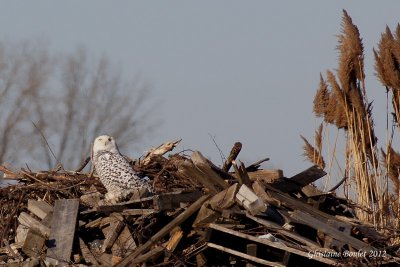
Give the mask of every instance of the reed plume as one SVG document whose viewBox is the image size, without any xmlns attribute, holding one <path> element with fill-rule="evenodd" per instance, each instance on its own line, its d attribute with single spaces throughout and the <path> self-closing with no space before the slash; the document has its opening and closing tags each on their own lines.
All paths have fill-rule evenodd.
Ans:
<svg viewBox="0 0 400 267">
<path fill-rule="evenodd" d="M 375 68 L 376 74 L 381 83 L 386 87 L 386 89 L 392 91 L 392 103 L 394 111 L 395 119 L 398 126 L 400 123 L 400 25 L 398 24 L 395 32 L 393 35 L 388 25 L 386 28 L 386 32 L 382 33 L 380 41 L 378 44 L 378 50 L 373 49 L 375 60 Z"/>
<path fill-rule="evenodd" d="M 374 132 L 374 124 L 372 118 L 372 104 L 368 102 L 365 90 L 364 75 L 364 49 L 358 28 L 353 22 L 351 18 L 344 9 L 341 27 L 341 32 L 338 38 L 338 44 L 337 49 L 339 52 L 338 69 L 335 75 L 332 71 L 328 70 L 326 74 L 326 82 L 320 74 L 320 82 L 319 87 L 314 98 L 313 109 L 317 117 L 323 117 L 325 122 L 344 130 L 347 138 L 346 147 L 346 162 L 344 175 L 352 178 L 356 186 L 357 196 L 356 202 L 361 206 L 371 208 L 371 204 L 376 203 L 377 195 L 377 173 L 378 163 L 376 155 L 376 145 L 377 139 Z M 321 153 L 322 148 L 315 148 L 303 137 L 304 143 L 304 154 L 307 158 L 315 163 L 324 165 Z M 370 220 L 372 216 L 360 210 L 360 218 L 364 220 Z M 316 133 L 316 139 L 322 132 L 321 127 Z"/>
<path fill-rule="evenodd" d="M 322 150 L 322 146 L 320 143 L 318 146 L 318 143 L 316 148 L 310 144 L 306 138 L 301 135 L 299 136 L 304 140 L 304 145 L 303 147 L 304 151 L 303 155 L 311 162 L 323 169 L 325 168 L 325 162 L 322 156 L 321 152 L 322 151 L 318 149 L 320 146 Z M 318 137 L 321 138 L 321 144 L 322 142 L 322 137 Z"/>
<path fill-rule="evenodd" d="M 392 182 L 394 187 L 394 190 L 395 194 L 398 194 L 400 189 L 400 179 L 399 181 L 400 173 L 400 153 L 396 152 L 392 147 L 391 144 L 388 148 L 388 150 L 387 155 L 382 149 L 381 151 L 383 159 L 383 163 L 386 168 L 388 172 L 388 175 Z"/>
<path fill-rule="evenodd" d="M 327 110 L 329 103 L 330 92 L 329 91 L 328 86 L 321 73 L 320 75 L 320 79 L 319 88 L 318 88 L 314 98 L 313 104 L 314 104 L 313 108 L 314 114 L 318 117 L 324 117 L 324 116 L 327 111 Z"/>
</svg>

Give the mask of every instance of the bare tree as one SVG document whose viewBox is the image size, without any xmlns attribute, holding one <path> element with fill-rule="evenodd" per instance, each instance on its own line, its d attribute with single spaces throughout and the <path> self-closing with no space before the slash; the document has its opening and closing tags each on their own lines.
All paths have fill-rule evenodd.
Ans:
<svg viewBox="0 0 400 267">
<path fill-rule="evenodd" d="M 152 118 L 154 106 L 149 98 L 149 86 L 136 77 L 129 81 L 104 56 L 97 60 L 89 59 L 85 50 L 81 48 L 70 54 L 56 59 L 48 53 L 46 49 L 39 49 L 29 44 L 25 44 L 20 47 L 10 48 L 0 46 L 0 164 L 5 161 L 10 162 L 14 165 L 20 165 L 26 162 L 42 168 L 53 168 L 57 163 L 61 163 L 65 168 L 75 168 L 90 152 L 90 142 L 98 135 L 105 133 L 112 135 L 117 139 L 120 146 L 131 148 L 141 140 L 156 124 Z"/>
<path fill-rule="evenodd" d="M 40 112 L 40 106 L 37 105 L 40 101 L 43 89 L 48 80 L 50 72 L 51 59 L 46 51 L 30 45 L 27 43 L 23 43 L 13 47 L 3 45 L 0 48 L 0 123 L 1 127 L 0 134 L 0 162 L 6 161 L 16 161 L 20 157 L 33 149 L 34 143 L 32 139 L 30 142 L 24 142 L 29 136 L 28 126 L 29 118 L 34 112 Z M 44 125 L 39 126 L 44 127 Z"/>
</svg>

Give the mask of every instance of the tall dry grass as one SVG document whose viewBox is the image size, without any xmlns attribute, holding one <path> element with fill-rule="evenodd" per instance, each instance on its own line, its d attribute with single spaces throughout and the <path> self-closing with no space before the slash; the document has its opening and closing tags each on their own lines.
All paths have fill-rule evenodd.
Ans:
<svg viewBox="0 0 400 267">
<path fill-rule="evenodd" d="M 334 128 L 345 133 L 344 166 L 339 166 L 336 149 L 330 150 L 328 165 L 328 175 L 332 174 L 331 167 L 336 164 L 342 176 L 347 177 L 347 185 L 344 193 L 358 205 L 357 214 L 359 219 L 371 222 L 377 226 L 399 226 L 400 208 L 399 196 L 400 192 L 400 154 L 392 148 L 393 134 L 387 134 L 386 148 L 381 149 L 381 159 L 379 155 L 372 114 L 372 104 L 368 101 L 365 84 L 364 61 L 364 49 L 359 30 L 345 10 L 343 10 L 341 32 L 338 36 L 338 44 L 337 49 L 339 53 L 337 72 L 327 70 L 325 79 L 321 74 L 319 85 L 314 98 L 313 110 L 317 118 L 321 118 L 326 127 Z M 392 96 L 393 120 L 400 136 L 400 77 L 400 25 L 393 34 L 387 26 L 378 45 L 378 49 L 373 51 L 375 58 L 376 75 Z M 322 152 L 323 137 L 321 124 L 316 133 L 315 148 L 303 136 L 305 156 L 311 161 L 325 168 Z M 388 117 L 392 110 L 387 110 Z M 389 132 L 389 124 L 387 124 L 387 132 Z M 337 144 L 335 139 L 335 149 Z"/>
</svg>

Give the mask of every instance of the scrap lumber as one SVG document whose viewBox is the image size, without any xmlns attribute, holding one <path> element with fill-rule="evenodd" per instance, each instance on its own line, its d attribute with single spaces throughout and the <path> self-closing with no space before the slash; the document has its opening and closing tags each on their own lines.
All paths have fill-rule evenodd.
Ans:
<svg viewBox="0 0 400 267">
<path fill-rule="evenodd" d="M 281 206 L 281 202 L 272 197 L 268 192 L 270 192 L 265 190 L 265 186 L 260 183 L 259 181 L 255 181 L 252 185 L 252 187 L 257 196 L 258 196 L 266 203 L 266 207 L 268 207 L 268 204 L 275 205 L 273 206 L 279 207 Z"/>
<path fill-rule="evenodd" d="M 218 188 L 224 189 L 228 187 L 228 184 L 215 172 L 207 159 L 198 151 L 194 151 L 192 154 L 191 158 L 193 162 L 196 167 L 207 179 L 209 181 Z"/>
<path fill-rule="evenodd" d="M 268 183 L 272 183 L 275 180 L 279 179 L 283 177 L 283 171 L 279 169 L 272 170 L 268 169 L 263 169 L 252 172 L 248 172 L 250 180 L 253 181 L 260 181 Z"/>
<path fill-rule="evenodd" d="M 208 242 L 207 245 L 208 247 L 216 249 L 233 255 L 238 256 L 245 259 L 249 260 L 252 262 L 253 262 L 267 266 L 283 267 L 287 266 L 276 262 L 269 261 L 252 256 L 246 253 L 241 252 L 228 248 L 224 247 L 220 245 Z"/>
<path fill-rule="evenodd" d="M 79 244 L 82 255 L 86 263 L 91 264 L 95 266 L 99 266 L 100 265 L 90 250 L 85 243 L 80 237 L 79 240 Z"/>
<path fill-rule="evenodd" d="M 129 230 L 128 226 L 125 226 L 119 235 L 117 239 L 111 249 L 113 255 L 121 255 L 127 253 L 125 252 L 131 253 L 135 248 L 136 250 L 137 246 Z"/>
<path fill-rule="evenodd" d="M 267 227 L 271 230 L 276 232 L 281 235 L 290 238 L 299 242 L 311 249 L 317 250 L 322 248 L 319 244 L 300 235 L 293 232 L 291 232 L 287 230 L 281 226 L 273 222 L 256 217 L 251 215 L 247 213 L 246 216 L 251 219 L 258 223 Z"/>
<path fill-rule="evenodd" d="M 22 247 L 22 251 L 27 255 L 30 257 L 35 258 L 39 257 L 42 253 L 44 248 L 45 242 L 45 238 L 41 235 L 34 231 L 29 231 Z"/>
<path fill-rule="evenodd" d="M 0 218 L 0 266 L 27 266 L 27 258 L 39 265 L 38 257 L 43 260 L 47 256 L 46 263 L 79 267 L 90 266 L 181 266 L 188 265 L 207 266 L 321 266 L 346 264 L 350 261 L 356 265 L 391 264 L 399 263 L 396 236 L 390 237 L 392 229 L 375 230 L 372 225 L 357 220 L 355 214 L 345 210 L 353 208 L 348 201 L 329 193 L 321 192 L 310 184 L 324 174 L 319 168 L 312 167 L 290 178 L 284 178 L 282 170 L 261 170 L 258 163 L 246 167 L 237 159 L 236 173 L 228 173 L 229 166 L 219 168 L 197 151 L 189 156 L 181 153 L 166 157 L 157 152 L 148 158 L 147 165 L 139 161 L 131 161 L 134 169 L 154 181 L 155 195 L 112 204 L 103 201 L 106 190 L 95 175 L 63 170 L 56 170 L 33 172 L 29 170 L 13 171 L 9 168 L 0 168 L 18 179 L 18 184 L 0 189 L 1 214 L 13 216 Z M 388 253 L 386 257 L 374 259 L 368 257 L 343 259 L 338 256 L 321 256 L 309 257 L 310 252 L 317 251 L 340 255 L 344 250 L 355 251 L 362 249 Z M 74 201 L 73 205 L 60 205 L 68 199 Z M 57 262 L 53 253 L 62 253 Z M 62 245 L 60 241 L 69 241 L 68 245 Z"/>
<path fill-rule="evenodd" d="M 235 176 L 239 182 L 239 184 L 244 184 L 248 186 L 251 186 L 251 182 L 246 170 L 246 169 L 243 163 L 241 161 L 239 168 L 234 160 L 232 163 L 233 168 L 234 166 L 235 174 L 236 174 Z"/>
<path fill-rule="evenodd" d="M 46 257 L 46 261 L 52 264 L 63 266 L 69 265 L 71 254 L 74 237 L 76 223 L 77 219 L 79 204 L 79 199 L 60 199 L 55 201 L 54 209 L 48 246 Z"/>
<path fill-rule="evenodd" d="M 171 232 L 173 233 L 170 238 L 166 245 L 166 249 L 165 253 L 166 253 L 164 260 L 164 262 L 167 262 L 172 254 L 173 253 L 180 242 L 182 240 L 184 233 L 180 228 L 181 227 L 177 227 Z"/>
<path fill-rule="evenodd" d="M 294 192 L 299 190 L 303 187 L 317 180 L 326 175 L 326 171 L 325 173 L 318 165 L 314 165 L 306 170 L 290 178 L 288 178 L 282 177 L 284 178 L 274 180 L 271 184 L 271 186 L 285 193 L 290 192 Z"/>
<path fill-rule="evenodd" d="M 242 143 L 240 142 L 236 142 L 232 148 L 229 155 L 226 159 L 221 169 L 225 172 L 228 172 L 232 165 L 232 162 L 236 159 L 242 148 Z"/>
<path fill-rule="evenodd" d="M 257 244 L 251 243 L 246 245 L 246 251 L 247 255 L 255 257 L 257 257 Z M 246 266 L 247 267 L 254 267 L 256 266 L 251 263 L 247 263 Z"/>
<path fill-rule="evenodd" d="M 164 250 L 165 249 L 161 246 L 158 246 L 156 247 L 150 251 L 133 259 L 131 262 L 132 265 L 144 262 L 148 260 L 153 257 L 161 255 L 161 254 Z"/>
<path fill-rule="evenodd" d="M 162 238 L 166 235 L 175 227 L 179 225 L 187 219 L 202 206 L 205 201 L 211 196 L 207 195 L 204 195 L 195 202 L 179 215 L 158 232 L 153 236 L 144 244 L 136 249 L 133 253 L 130 254 L 121 261 L 116 267 L 125 267 L 133 260 L 141 254 L 147 250 L 154 244 L 155 244 Z"/>
<path fill-rule="evenodd" d="M 246 234 L 230 229 L 227 228 L 217 224 L 212 223 L 209 225 L 209 229 L 215 230 L 224 233 L 228 235 L 232 235 L 240 238 L 243 239 L 243 242 L 247 242 L 244 240 L 249 240 L 249 241 L 257 243 L 266 245 L 272 248 L 292 253 L 303 257 L 308 258 L 308 252 L 287 246 L 286 245 L 279 242 L 273 242 L 267 239 L 264 239 L 256 237 Z M 328 258 L 325 258 L 322 257 L 318 258 L 313 258 L 312 260 L 318 261 L 327 264 L 331 265 L 335 265 L 337 262 Z"/>
<path fill-rule="evenodd" d="M 173 150 L 181 141 L 183 139 L 179 139 L 174 141 L 169 141 L 160 145 L 160 146 L 153 148 L 149 149 L 145 156 L 144 157 L 141 162 L 141 164 L 146 165 L 148 165 L 154 157 L 161 156 L 168 152 Z"/>
<path fill-rule="evenodd" d="M 209 193 L 214 195 L 215 194 L 219 192 L 219 191 L 212 181 L 199 170 L 193 163 L 193 162 L 187 160 L 187 161 L 182 162 L 178 167 L 178 173 L 179 173 L 184 176 L 187 177 L 195 182 L 197 182 L 204 186 L 209 192 Z"/>
<path fill-rule="evenodd" d="M 254 172 L 258 170 L 259 170 L 260 166 L 262 163 L 271 160 L 268 158 L 263 158 L 263 159 L 256 161 L 258 162 L 253 163 L 246 167 L 246 171 L 249 172 Z"/>
<path fill-rule="evenodd" d="M 35 215 L 41 219 L 43 219 L 49 214 L 52 212 L 53 212 L 53 207 L 49 204 L 44 201 L 38 201 L 30 199 L 28 201 L 28 209 L 31 213 Z"/>
<path fill-rule="evenodd" d="M 299 210 L 296 210 L 290 214 L 295 219 L 313 228 L 324 232 L 329 235 L 333 238 L 351 246 L 352 247 L 357 250 L 369 252 L 377 250 L 374 247 L 343 232 L 331 226 L 316 218 L 311 215 L 306 213 Z"/>
<path fill-rule="evenodd" d="M 198 227 L 209 223 L 214 221 L 220 216 L 223 211 L 231 207 L 236 202 L 235 197 L 237 193 L 239 185 L 236 182 L 235 184 L 213 196 L 210 200 L 206 201 L 202 206 L 193 224 L 194 227 Z"/>
<path fill-rule="evenodd" d="M 47 237 L 50 235 L 50 229 L 39 221 L 31 216 L 25 212 L 21 212 L 18 218 L 18 220 L 20 224 L 41 234 L 42 236 Z"/>
<path fill-rule="evenodd" d="M 267 207 L 262 200 L 262 199 L 257 196 L 249 187 L 244 184 L 242 184 L 237 194 L 236 195 L 236 200 L 248 211 L 252 214 L 254 215 L 265 211 Z"/>
<path fill-rule="evenodd" d="M 183 203 L 189 203 L 193 202 L 203 195 L 203 193 L 199 190 L 195 190 L 197 191 L 186 192 L 182 191 L 178 191 L 166 193 L 161 194 L 154 196 L 153 201 L 154 208 L 159 211 L 166 210 L 172 210 L 178 208 L 180 208 L 182 202 Z"/>
<path fill-rule="evenodd" d="M 124 226 L 124 223 L 121 221 L 118 221 L 111 223 L 110 226 L 105 229 L 103 229 L 103 233 L 105 233 L 105 238 L 101 251 L 103 253 L 114 245 L 114 243 L 118 237 Z"/>
</svg>

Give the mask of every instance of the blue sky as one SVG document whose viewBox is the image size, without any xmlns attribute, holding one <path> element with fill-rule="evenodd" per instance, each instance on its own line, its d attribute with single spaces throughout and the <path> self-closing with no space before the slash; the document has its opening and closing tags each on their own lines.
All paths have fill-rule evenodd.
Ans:
<svg viewBox="0 0 400 267">
<path fill-rule="evenodd" d="M 265 168 L 281 168 L 288 177 L 310 166 L 302 156 L 301 134 L 311 139 L 317 122 L 312 113 L 313 97 L 319 81 L 319 73 L 336 67 L 337 53 L 335 49 L 340 28 L 342 9 L 346 9 L 359 29 L 364 41 L 366 59 L 367 91 L 369 100 L 374 100 L 374 112 L 378 137 L 384 140 L 385 112 L 385 91 L 374 76 L 372 53 L 386 25 L 394 29 L 399 20 L 400 1 L 334 1 L 122 1 L 109 1 L 89 0 L 85 1 L 2 1 L 0 12 L 0 41 L 12 43 L 27 40 L 44 40 L 54 53 L 69 53 L 82 44 L 93 56 L 107 55 L 114 63 L 119 64 L 126 77 L 139 75 L 153 87 L 152 96 L 159 105 L 156 116 L 164 123 L 143 143 L 143 150 L 171 139 L 182 138 L 182 143 L 177 149 L 198 149 L 217 164 L 222 162 L 212 137 L 226 156 L 235 141 L 240 141 L 244 144 L 239 158 L 246 163 L 251 163 L 264 157 L 271 157 Z M 141 150 L 131 154 L 140 155 Z"/>
</svg>

